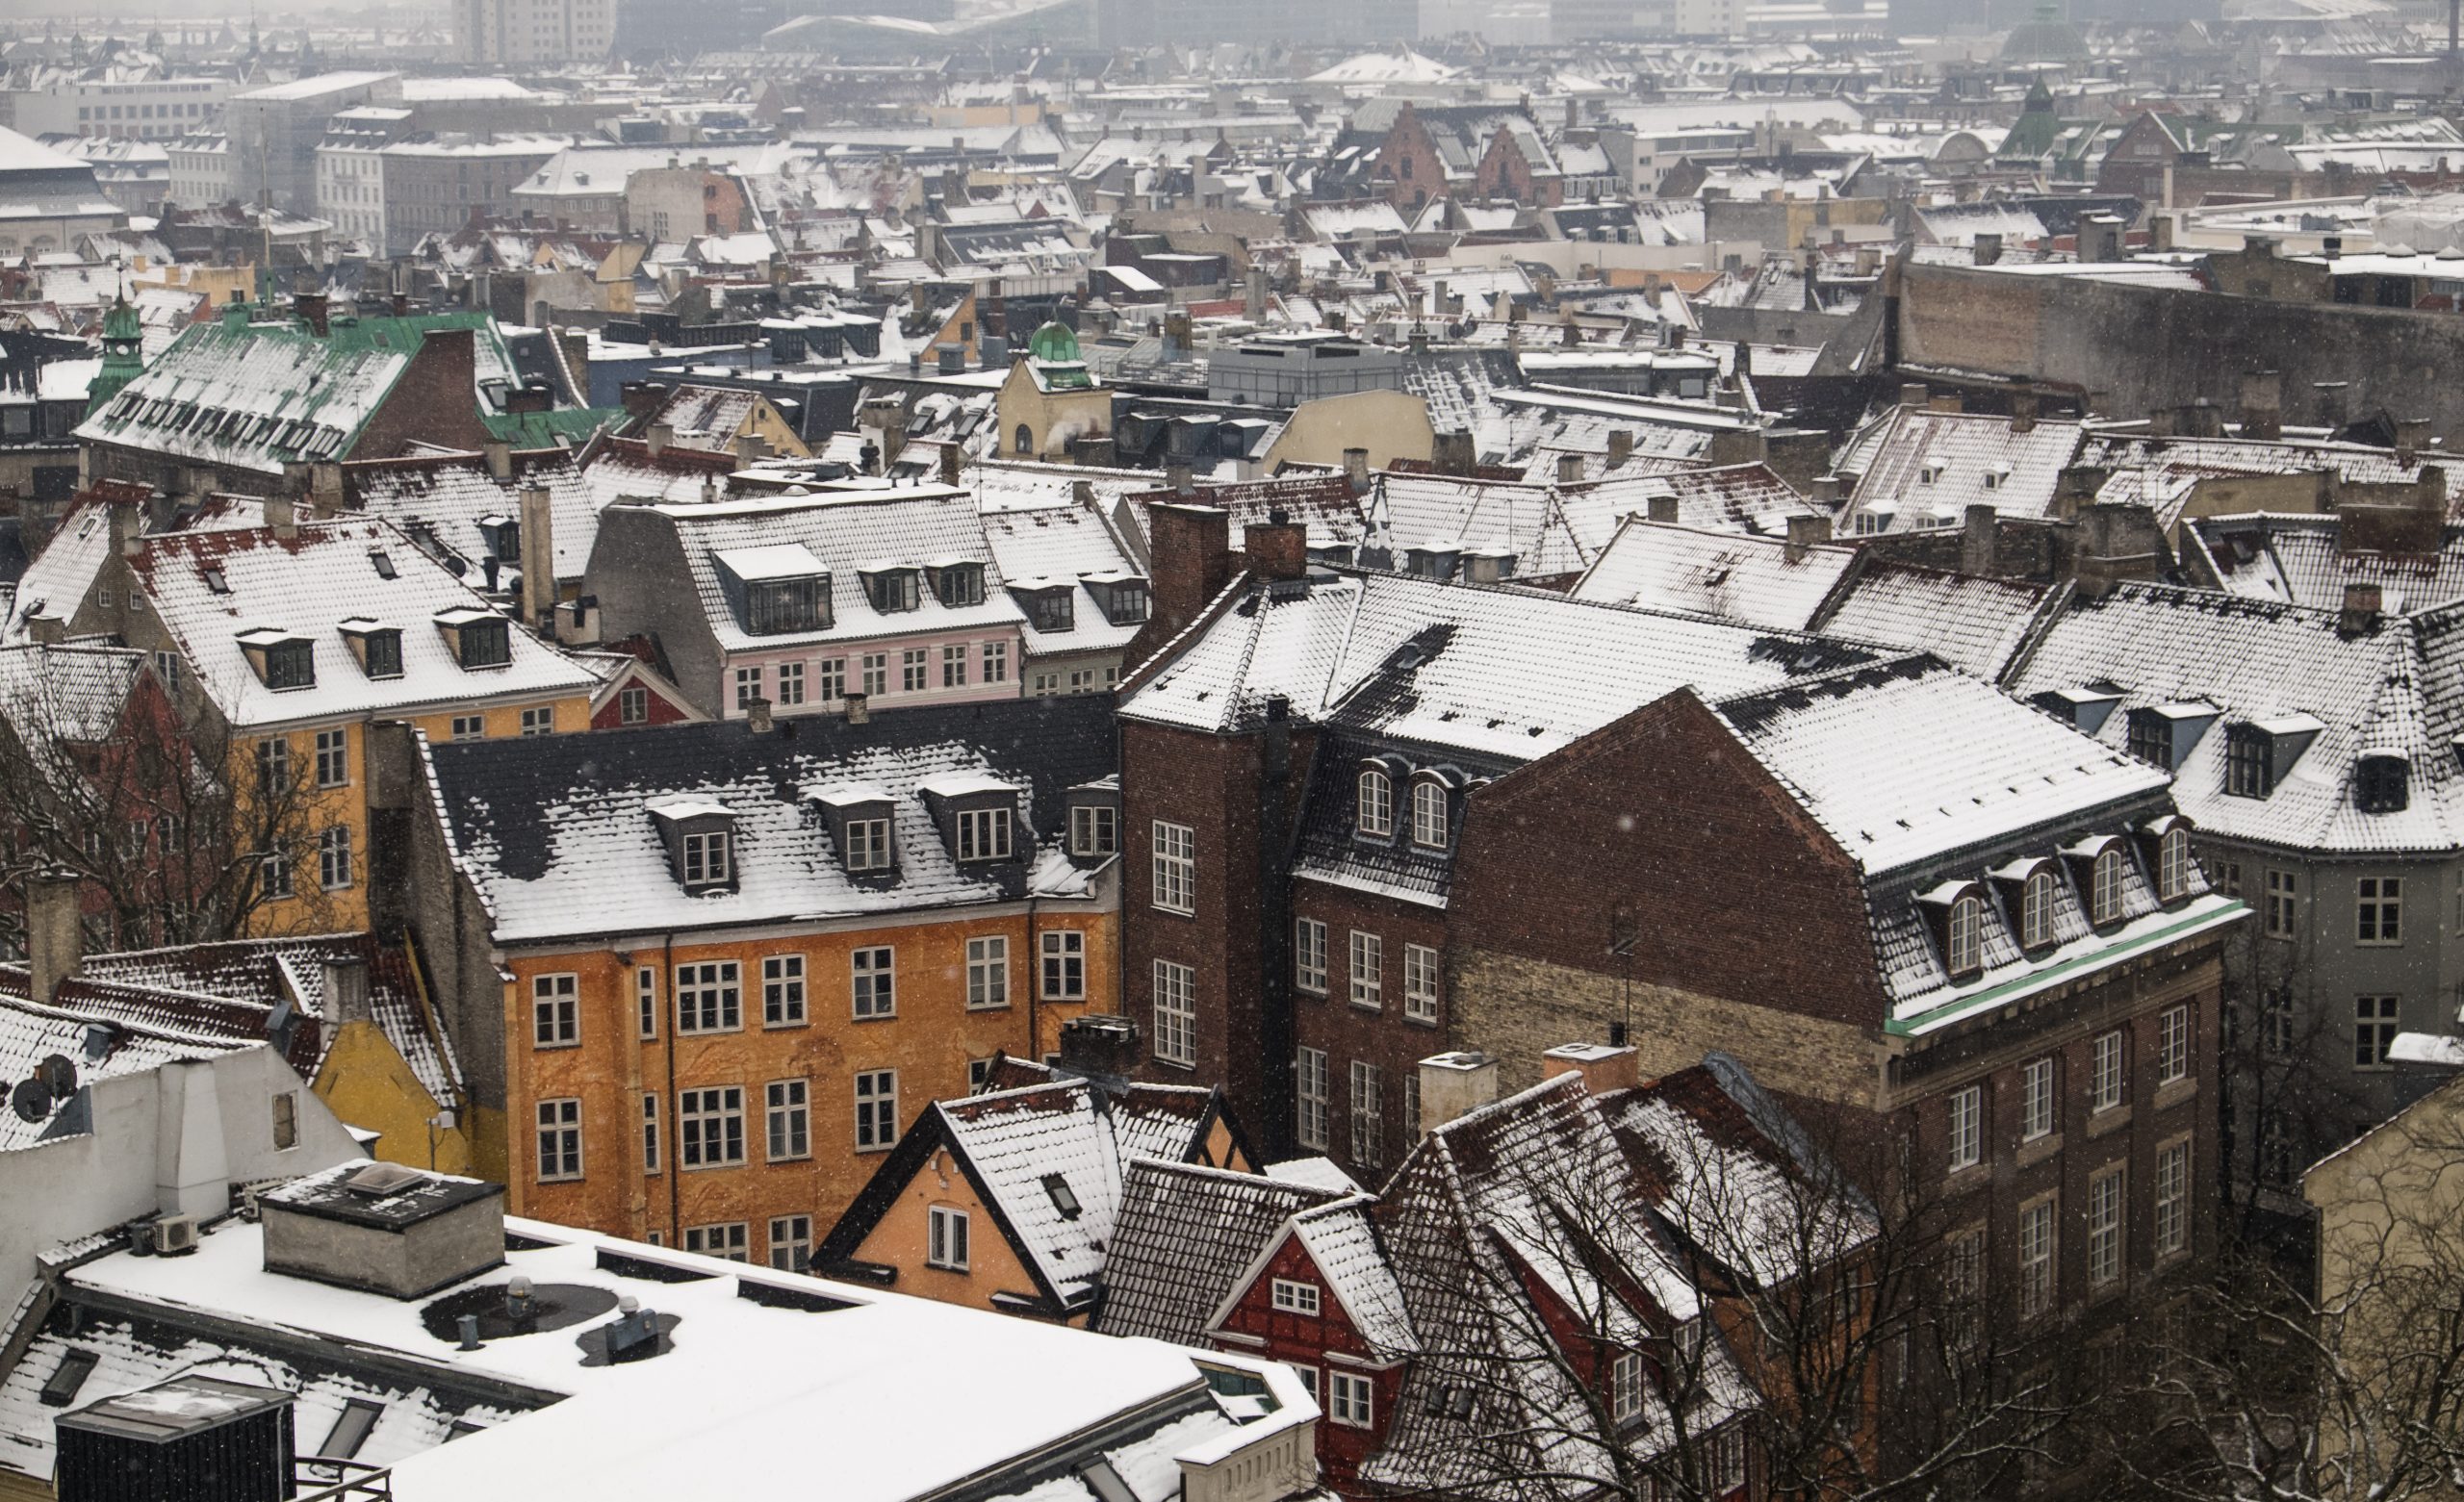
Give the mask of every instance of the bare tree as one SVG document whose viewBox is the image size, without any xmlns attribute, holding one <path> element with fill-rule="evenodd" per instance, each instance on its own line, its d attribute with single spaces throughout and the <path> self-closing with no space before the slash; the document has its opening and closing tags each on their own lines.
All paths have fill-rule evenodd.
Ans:
<svg viewBox="0 0 2464 1502">
<path fill-rule="evenodd" d="M 276 927 L 295 932 L 329 929 L 331 904 L 318 879 L 321 839 L 332 826 L 320 804 L 305 759 L 287 739 L 237 737 L 201 695 L 180 703 L 143 668 L 113 663 L 122 655 L 98 649 L 65 649 L 9 699 L 0 735 L 0 889 L 14 892 L 36 871 L 69 871 L 81 878 L 92 941 L 109 948 L 219 941 Z M 0 904 L 0 945 L 21 950 L 25 929 L 21 909 Z"/>
</svg>

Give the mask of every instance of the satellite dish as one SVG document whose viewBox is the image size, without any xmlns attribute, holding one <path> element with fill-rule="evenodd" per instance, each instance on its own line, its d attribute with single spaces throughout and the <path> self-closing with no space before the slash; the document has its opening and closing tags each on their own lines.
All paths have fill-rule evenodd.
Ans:
<svg viewBox="0 0 2464 1502">
<path fill-rule="evenodd" d="M 40 1123 L 48 1118 L 52 1103 L 51 1093 L 39 1078 L 30 1078 L 17 1083 L 11 1093 L 11 1105 L 20 1118 L 30 1123 Z"/>
<path fill-rule="evenodd" d="M 78 1077 L 75 1064 L 64 1055 L 54 1054 L 44 1057 L 37 1067 L 36 1076 L 53 1097 L 65 1097 L 74 1093 L 77 1088 Z"/>
</svg>

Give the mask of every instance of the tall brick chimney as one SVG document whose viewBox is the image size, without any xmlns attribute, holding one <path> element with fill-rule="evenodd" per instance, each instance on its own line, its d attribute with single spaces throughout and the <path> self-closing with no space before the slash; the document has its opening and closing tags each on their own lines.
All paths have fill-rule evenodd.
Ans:
<svg viewBox="0 0 2464 1502">
<path fill-rule="evenodd" d="M 1227 512 L 1216 506 L 1167 501 L 1149 507 L 1151 614 L 1128 651 L 1129 661 L 1142 661 L 1188 625 L 1231 578 L 1234 567 Z"/>
<path fill-rule="evenodd" d="M 64 980 L 74 978 L 82 964 L 82 922 L 79 879 L 73 872 L 61 869 L 39 871 L 28 878 L 26 894 L 27 949 L 29 960 L 31 999 L 40 1005 L 53 1001 Z"/>
<path fill-rule="evenodd" d="M 1274 512 L 1270 522 L 1245 527 L 1243 548 L 1253 575 L 1271 580 L 1295 580 L 1307 576 L 1306 528 L 1301 524 L 1290 522 L 1282 512 Z"/>
</svg>

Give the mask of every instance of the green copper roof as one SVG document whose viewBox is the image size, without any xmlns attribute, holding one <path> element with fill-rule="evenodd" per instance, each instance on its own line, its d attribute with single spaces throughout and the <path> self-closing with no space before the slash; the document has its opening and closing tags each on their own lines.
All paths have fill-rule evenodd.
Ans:
<svg viewBox="0 0 2464 1502">
<path fill-rule="evenodd" d="M 1079 363 L 1082 358 L 1079 344 L 1072 330 L 1058 321 L 1049 321 L 1040 327 L 1031 335 L 1028 346 L 1030 355 L 1036 360 L 1055 363 Z"/>
<path fill-rule="evenodd" d="M 116 299 L 104 319 L 102 344 L 104 354 L 100 369 L 90 386 L 88 413 L 91 413 L 143 372 L 141 319 L 136 310 L 122 298 Z"/>
<path fill-rule="evenodd" d="M 578 408 L 536 413 L 505 414 L 489 413 L 480 415 L 492 437 L 522 450 L 554 448 L 561 438 L 578 448 L 600 429 L 623 421 L 627 415 L 623 409 Z"/>
</svg>

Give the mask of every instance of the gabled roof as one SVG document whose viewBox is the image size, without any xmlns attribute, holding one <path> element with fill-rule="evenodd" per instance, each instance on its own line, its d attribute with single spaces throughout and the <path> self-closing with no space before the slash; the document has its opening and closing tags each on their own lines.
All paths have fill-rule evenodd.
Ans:
<svg viewBox="0 0 2464 1502">
<path fill-rule="evenodd" d="M 1046 632 L 1028 618 L 1021 626 L 1029 657 L 1125 648 L 1143 625 L 1143 619 L 1114 624 L 1085 582 L 1091 575 L 1138 575 L 1143 567 L 1131 556 L 1105 519 L 1091 508 L 1073 502 L 1034 508 L 1021 507 L 980 513 L 979 522 L 998 575 L 1006 581 L 1064 581 L 1075 586 L 1071 629 Z"/>
<path fill-rule="evenodd" d="M 1350 1326 L 1377 1361 L 1396 1361 L 1416 1353 L 1419 1349 L 1396 1277 L 1370 1213 L 1376 1201 L 1364 1193 L 1297 1210 L 1255 1251 L 1248 1265 L 1231 1281 L 1207 1322 L 1208 1331 L 1219 1331 L 1285 1244 L 1296 1240 Z"/>
<path fill-rule="evenodd" d="M 1794 548 L 1781 540 L 1658 525 L 1629 515 L 1604 550 L 1573 588 L 1574 598 L 1609 603 L 1691 612 L 1745 624 L 1794 630 L 1810 629 L 1819 607 L 1858 560 L 1857 549 L 1829 544 Z"/>
<path fill-rule="evenodd" d="M 2020 431 L 2008 417 L 1893 405 L 1856 435 L 1834 460 L 1835 469 L 1860 477 L 1839 523 L 1853 529 L 1860 515 L 1873 511 L 1885 523 L 1871 529 L 1896 531 L 1957 524 L 1968 504 L 1989 504 L 2005 517 L 2046 517 L 2065 468 L 2072 464 L 2088 435 L 2084 423 L 2075 420 L 2044 419 Z"/>
<path fill-rule="evenodd" d="M 1141 1336 L 1185 1343 L 1201 1341 L 1209 1318 L 1240 1274 L 1296 1211 L 1343 1198 L 1343 1191 L 1214 1167 L 1144 1158 L 1131 1159 L 1122 1170 L 1119 1204 L 1103 1276 L 1104 1291 L 1093 1328 L 1107 1335 Z"/>
<path fill-rule="evenodd" d="M 563 452 L 527 453 L 518 460 L 513 477 L 498 481 L 479 453 L 450 452 L 353 464 L 346 474 L 365 514 L 389 522 L 437 556 L 460 558 L 474 571 L 496 552 L 480 521 L 493 517 L 519 521 L 521 491 L 536 486 L 549 490 L 552 544 L 558 580 L 578 580 L 584 575 L 600 521 L 592 493 L 574 455 Z M 517 576 L 521 561 L 518 553 L 499 560 Z"/>
<path fill-rule="evenodd" d="M 820 1259 L 850 1259 L 910 1180 L 941 1151 L 948 1151 L 993 1216 L 1005 1239 L 1034 1279 L 1046 1313 L 1073 1313 L 1091 1309 L 1101 1295 L 1128 1165 L 1139 1157 L 1184 1163 L 1197 1160 L 1221 1111 L 1220 1091 L 1206 1088 L 1138 1083 L 1116 1087 L 1075 1078 L 935 1103 L 919 1117 L 822 1243 Z"/>
<path fill-rule="evenodd" d="M 2345 523 L 2339 516 L 2253 515 L 2192 519 L 2184 526 L 2184 552 L 2195 551 L 2211 575 L 2230 594 L 2325 609 L 2342 609 L 2348 585 L 2370 584 L 2380 589 L 2382 609 L 2396 614 L 2431 608 L 2464 599 L 2464 527 L 2450 524 L 2438 528 L 2434 551 L 2394 552 L 2347 547 Z"/>
<path fill-rule="evenodd" d="M 98 744 L 119 732 L 128 702 L 144 669 L 142 652 L 98 645 L 44 645 L 24 643 L 0 648 L 0 718 L 21 737 L 40 743 Z"/>
<path fill-rule="evenodd" d="M 381 520 L 349 518 L 298 524 L 293 537 L 263 527 L 149 537 L 130 567 L 162 626 L 174 638 L 195 682 L 238 727 L 530 697 L 585 697 L 596 682 L 589 672 L 521 629 L 508 629 L 510 661 L 500 668 L 463 668 L 436 624 L 440 614 L 457 609 L 495 613 L 481 597 L 418 549 L 410 538 Z M 310 642 L 316 679 L 310 687 L 276 691 L 260 678 L 241 647 L 241 634 L 271 628 Z M 369 678 L 338 627 L 354 617 L 400 629 L 402 674 L 393 678 Z"/>
<path fill-rule="evenodd" d="M 1869 557 L 1865 566 L 1854 572 L 1810 624 L 1825 634 L 1930 651 L 1954 665 L 1989 681 L 2000 675 L 2042 613 L 2066 598 L 2070 587 L 1962 573 Z"/>
</svg>

